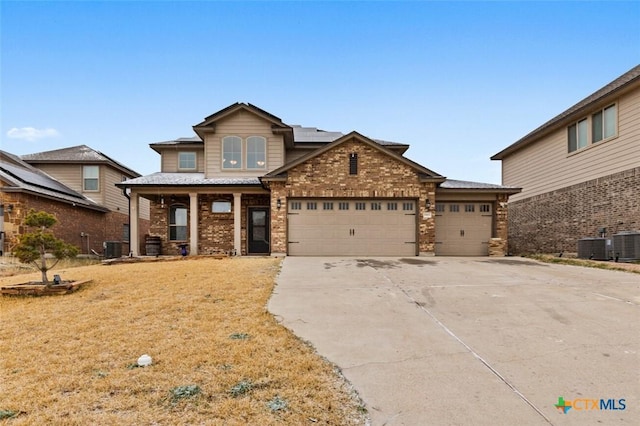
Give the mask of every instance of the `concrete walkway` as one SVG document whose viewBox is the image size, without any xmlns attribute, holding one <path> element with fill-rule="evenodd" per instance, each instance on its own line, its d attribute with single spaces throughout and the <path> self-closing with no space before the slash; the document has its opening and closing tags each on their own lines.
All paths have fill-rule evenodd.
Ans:
<svg viewBox="0 0 640 426">
<path fill-rule="evenodd" d="M 373 425 L 542 425 L 635 424 L 640 416 L 640 378 L 638 369 L 640 348 L 640 275 L 620 272 L 540 263 L 520 258 L 391 258 L 369 259 L 286 257 L 268 308 L 294 333 L 313 344 L 319 353 L 339 366 L 365 402 Z M 625 410 L 580 410 L 580 404 L 565 414 L 554 406 L 561 395 L 567 402 L 582 399 L 626 399 Z"/>
</svg>

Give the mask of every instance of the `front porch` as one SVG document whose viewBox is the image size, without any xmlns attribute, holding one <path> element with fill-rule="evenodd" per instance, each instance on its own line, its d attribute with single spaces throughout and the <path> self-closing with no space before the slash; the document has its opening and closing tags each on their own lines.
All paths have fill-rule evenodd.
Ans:
<svg viewBox="0 0 640 426">
<path fill-rule="evenodd" d="M 242 192 L 229 189 L 210 188 L 209 191 L 186 192 L 177 188 L 163 188 L 161 193 L 152 194 L 133 191 L 131 195 L 131 204 L 132 218 L 137 216 L 133 212 L 137 211 L 140 196 L 150 200 L 150 220 L 149 233 L 160 245 L 158 254 L 179 255 L 184 245 L 189 255 L 223 253 L 235 255 L 269 255 L 271 251 L 270 236 L 270 193 L 262 188 L 242 188 Z M 131 224 L 132 256 L 147 255 L 144 241 L 133 241 L 138 225 L 134 220 Z"/>
</svg>

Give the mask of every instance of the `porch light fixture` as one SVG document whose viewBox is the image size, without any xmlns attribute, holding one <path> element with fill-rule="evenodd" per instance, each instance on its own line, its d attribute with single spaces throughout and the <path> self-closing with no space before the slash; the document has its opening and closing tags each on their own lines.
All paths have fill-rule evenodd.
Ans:
<svg viewBox="0 0 640 426">
<path fill-rule="evenodd" d="M 13 204 L 9 204 L 7 207 L 7 213 L 12 213 L 14 208 L 14 205 Z"/>
<path fill-rule="evenodd" d="M 165 207 L 165 204 L 164 197 L 165 196 L 161 195 L 160 200 L 160 207 L 163 208 Z"/>
<path fill-rule="evenodd" d="M 282 205 L 281 199 L 279 198 L 278 197 L 276 204 L 278 210 L 280 210 Z"/>
<path fill-rule="evenodd" d="M 431 206 L 431 203 L 429 199 L 426 199 L 426 201 L 425 206 L 427 210 L 430 210 Z"/>
</svg>

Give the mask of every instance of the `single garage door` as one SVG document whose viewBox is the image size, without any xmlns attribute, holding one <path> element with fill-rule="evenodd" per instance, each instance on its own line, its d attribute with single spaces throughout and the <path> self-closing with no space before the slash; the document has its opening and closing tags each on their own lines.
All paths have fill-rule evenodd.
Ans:
<svg viewBox="0 0 640 426">
<path fill-rule="evenodd" d="M 436 203 L 436 234 L 435 255 L 462 256 L 487 256 L 489 243 L 492 234 L 492 204 L 488 203 L 458 202 Z"/>
<path fill-rule="evenodd" d="M 403 199 L 384 200 L 312 199 L 293 199 L 288 201 L 288 254 L 295 256 L 415 256 L 417 252 L 416 236 L 417 232 L 416 201 Z"/>
</svg>

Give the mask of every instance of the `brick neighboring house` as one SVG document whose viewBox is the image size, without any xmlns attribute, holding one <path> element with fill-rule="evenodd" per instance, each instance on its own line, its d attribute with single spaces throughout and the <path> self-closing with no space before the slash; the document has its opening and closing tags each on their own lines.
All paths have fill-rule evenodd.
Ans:
<svg viewBox="0 0 640 426">
<path fill-rule="evenodd" d="M 46 211 L 55 215 L 59 222 L 51 229 L 57 236 L 78 247 L 83 255 L 94 251 L 102 254 L 104 241 L 122 242 L 122 254 L 129 253 L 129 222 L 128 199 L 115 184 L 141 175 L 105 155 L 86 146 L 73 147 L 27 155 L 20 157 L 4 152 L 0 154 L 0 170 L 2 226 L 5 237 L 3 251 L 11 251 L 11 241 L 26 230 L 22 224 L 25 214 L 31 209 Z M 137 229 L 142 234 L 135 239 L 140 240 L 149 229 L 148 203 L 143 203 Z"/>
<path fill-rule="evenodd" d="M 536 252 L 577 252 L 577 240 L 587 237 L 611 236 L 622 231 L 640 230 L 640 64 L 621 76 L 539 127 L 492 157 L 502 161 L 503 184 L 522 187 L 522 192 L 513 196 L 509 203 L 509 234 L 510 250 L 517 254 Z"/>
<path fill-rule="evenodd" d="M 197 136 L 149 144 L 161 157 L 161 172 L 124 181 L 116 185 L 131 191 L 131 212 L 139 211 L 142 200 L 150 200 L 151 217 L 150 234 L 159 239 L 161 254 L 177 254 L 184 245 L 192 255 L 224 252 L 242 255 L 376 255 L 410 256 L 434 254 L 443 255 L 488 255 L 500 255 L 506 250 L 507 200 L 520 189 L 496 185 L 451 180 L 403 156 L 409 147 L 405 144 L 371 139 L 356 132 L 345 134 L 286 124 L 279 118 L 251 104 L 236 103 L 211 115 L 193 128 Z M 132 237 L 138 225 L 132 220 Z"/>
</svg>

